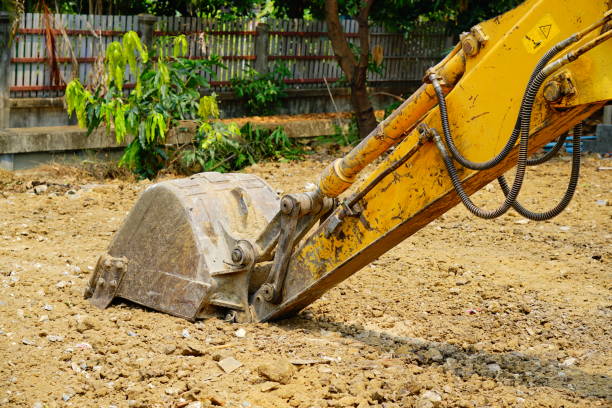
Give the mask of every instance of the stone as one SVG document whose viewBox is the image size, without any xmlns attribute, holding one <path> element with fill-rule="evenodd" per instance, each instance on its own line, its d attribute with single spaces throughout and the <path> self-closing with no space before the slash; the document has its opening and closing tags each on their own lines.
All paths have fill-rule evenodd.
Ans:
<svg viewBox="0 0 612 408">
<path fill-rule="evenodd" d="M 176 349 L 176 346 L 172 344 L 167 344 L 162 346 L 162 353 L 166 354 L 167 355 L 173 354 Z"/>
<path fill-rule="evenodd" d="M 424 357 L 429 361 L 440 362 L 443 360 L 443 357 L 439 350 L 435 348 L 430 348 L 424 353 Z"/>
<path fill-rule="evenodd" d="M 42 184 L 34 187 L 34 190 L 35 194 L 39 195 L 44 193 L 48 190 L 48 186 L 46 184 Z"/>
<path fill-rule="evenodd" d="M 494 363 L 490 363 L 492 364 L 487 364 L 487 369 L 492 372 L 492 373 L 497 374 L 501 372 L 501 368 L 498 364 Z"/>
<path fill-rule="evenodd" d="M 47 335 L 46 339 L 50 341 L 51 342 L 62 342 L 64 339 L 64 337 L 60 335 Z"/>
<path fill-rule="evenodd" d="M 430 401 L 434 403 L 434 404 L 440 402 L 442 399 L 441 395 L 436 392 L 437 391 L 427 390 L 429 391 L 425 391 L 422 395 L 422 398 Z"/>
<path fill-rule="evenodd" d="M 269 380 L 277 382 L 283 384 L 288 384 L 295 372 L 295 368 L 288 360 L 284 359 L 274 359 L 262 364 L 257 367 L 257 372 L 263 377 Z"/>
<path fill-rule="evenodd" d="M 79 333 L 85 332 L 84 331 L 96 328 L 97 324 L 96 324 L 95 320 L 88 316 L 84 316 L 79 319 L 78 318 L 76 329 Z"/>
<path fill-rule="evenodd" d="M 241 362 L 232 357 L 226 357 L 217 363 L 222 370 L 226 373 L 230 373 L 242 366 Z"/>
<path fill-rule="evenodd" d="M 234 332 L 235 336 L 239 338 L 244 338 L 246 335 L 246 330 L 244 328 L 240 328 Z"/>
<path fill-rule="evenodd" d="M 575 364 L 577 361 L 577 359 L 572 357 L 565 359 L 560 365 L 564 367 L 569 367 L 575 365 Z"/>
</svg>

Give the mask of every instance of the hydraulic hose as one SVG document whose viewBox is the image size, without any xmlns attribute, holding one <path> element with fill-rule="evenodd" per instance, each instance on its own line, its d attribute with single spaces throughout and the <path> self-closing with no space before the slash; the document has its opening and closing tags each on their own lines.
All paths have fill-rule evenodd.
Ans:
<svg viewBox="0 0 612 408">
<path fill-rule="evenodd" d="M 520 116 L 522 120 L 517 119 L 517 123 L 520 123 L 519 135 L 520 137 L 517 167 L 513 184 L 505 198 L 504 202 L 497 208 L 493 210 L 485 210 L 475 205 L 470 199 L 464 190 L 452 159 L 449 155 L 447 150 L 438 133 L 433 129 L 431 129 L 437 146 L 441 153 L 446 167 L 454 187 L 461 200 L 468 210 L 475 215 L 481 218 L 489 219 L 496 218 L 504 214 L 512 205 L 516 199 L 523 183 L 528 157 L 528 147 L 529 133 L 531 122 L 531 114 L 534 101 L 537 94 L 544 81 L 551 74 L 539 71 L 530 83 L 523 97 L 523 103 L 519 115 L 524 114 L 527 116 Z"/>
<path fill-rule="evenodd" d="M 581 153 L 580 138 L 582 135 L 582 124 L 580 123 L 574 127 L 572 143 L 573 147 L 572 158 L 572 165 L 570 179 L 564 195 L 559 203 L 553 208 L 544 212 L 533 212 L 522 206 L 519 202 L 515 200 L 512 206 L 519 214 L 528 219 L 536 221 L 542 221 L 551 219 L 558 215 L 568 206 L 572 199 L 576 189 L 579 177 L 580 167 L 580 157 Z M 503 192 L 506 197 L 509 193 L 509 189 L 504 176 L 499 176 L 498 181 Z"/>
<path fill-rule="evenodd" d="M 565 133 L 559 137 L 554 146 L 548 152 L 543 155 L 539 157 L 527 160 L 527 166 L 534 166 L 545 163 L 555 156 L 558 151 L 563 147 L 567 137 L 567 133 Z"/>
<path fill-rule="evenodd" d="M 448 117 L 448 112 L 443 91 L 435 75 L 429 76 L 437 96 L 445 142 L 453 158 L 464 167 L 475 170 L 483 170 L 491 168 L 500 163 L 509 153 L 515 145 L 520 133 L 521 125 L 521 118 L 531 116 L 531 105 L 526 105 L 525 101 L 532 83 L 540 72 L 553 57 L 568 46 L 578 40 L 578 35 L 573 35 L 556 44 L 545 53 L 536 65 L 529 79 L 516 122 L 510 137 L 501 151 L 496 156 L 489 160 L 484 162 L 474 162 L 462 156 L 454 143 L 450 129 Z"/>
</svg>

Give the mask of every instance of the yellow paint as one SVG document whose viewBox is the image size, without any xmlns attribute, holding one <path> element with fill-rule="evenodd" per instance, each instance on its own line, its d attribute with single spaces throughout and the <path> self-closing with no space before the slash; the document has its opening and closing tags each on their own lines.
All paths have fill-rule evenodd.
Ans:
<svg viewBox="0 0 612 408">
<path fill-rule="evenodd" d="M 368 136 L 345 157 L 329 165 L 322 174 L 319 181 L 319 188 L 323 194 L 329 197 L 336 197 L 350 187 L 355 177 L 365 166 L 373 161 L 390 147 L 400 142 L 423 116 L 438 103 L 432 85 L 424 84 L 395 111 L 388 119 L 381 123 L 383 133 Z M 457 50 L 452 53 L 440 64 L 435 69 L 442 78 L 443 83 L 450 86 L 457 82 L 465 70 L 465 57 L 462 51 Z"/>
<path fill-rule="evenodd" d="M 553 45 L 552 39 L 553 41 L 561 31 L 550 14 L 547 14 L 539 20 L 529 31 L 525 33 L 522 40 L 525 48 L 531 55 L 541 50 L 546 48 L 547 44 Z"/>
<path fill-rule="evenodd" d="M 468 159 L 483 162 L 498 153 L 507 140 L 513 128 L 526 83 L 533 68 L 550 45 L 584 28 L 601 17 L 608 8 L 605 0 L 588 0 L 577 6 L 574 0 L 530 0 L 504 15 L 480 24 L 489 40 L 476 57 L 465 59 L 465 73 L 447 96 L 450 124 L 457 147 Z M 283 300 L 293 305 L 314 300 L 328 287 L 340 281 L 422 227 L 457 203 L 446 169 L 433 143 L 426 143 L 414 156 L 374 188 L 361 202 L 365 208 L 360 217 L 346 217 L 331 236 L 325 235 L 325 224 L 309 236 L 293 255 L 288 270 Z M 599 107 L 603 101 L 612 99 L 611 66 L 612 40 L 566 66 L 572 73 L 578 93 L 567 105 L 572 106 L 581 105 L 574 109 L 554 110 L 540 96 L 533 107 L 531 148 L 535 148 L 552 140 Z M 432 108 L 424 115 L 415 115 L 413 110 L 401 110 L 401 115 L 409 120 L 392 119 L 385 129 L 385 137 L 408 134 L 395 149 L 369 176 L 360 188 L 364 187 L 377 175 L 412 148 L 418 137 L 414 128 L 421 120 L 442 133 L 437 106 Z M 469 192 L 474 192 L 514 165 L 509 160 L 500 166 L 480 173 L 465 169 L 459 173 Z M 523 27 L 540 27 L 543 22 L 552 22 L 548 43 L 539 47 L 532 53 L 525 52 Z M 374 154 L 378 154 L 388 141 L 381 137 L 378 146 L 373 139 L 367 142 L 368 149 L 358 149 L 349 154 L 355 169 Z M 410 106 L 417 111 L 432 100 L 427 87 L 423 86 L 418 97 L 430 99 Z M 332 173 L 326 173 L 328 180 L 334 180 Z M 343 166 L 344 175 L 351 175 Z M 344 269 L 346 262 L 351 266 Z"/>
</svg>

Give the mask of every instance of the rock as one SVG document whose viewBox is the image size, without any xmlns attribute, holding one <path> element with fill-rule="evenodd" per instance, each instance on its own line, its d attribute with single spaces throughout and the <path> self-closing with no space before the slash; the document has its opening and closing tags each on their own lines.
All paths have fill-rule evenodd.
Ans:
<svg viewBox="0 0 612 408">
<path fill-rule="evenodd" d="M 565 359 L 560 365 L 564 367 L 569 367 L 574 365 L 577 361 L 577 359 L 572 357 Z"/>
<path fill-rule="evenodd" d="M 458 295 L 460 293 L 460 289 L 456 287 L 454 287 L 449 289 L 449 293 L 453 295 Z"/>
<path fill-rule="evenodd" d="M 64 339 L 64 337 L 60 335 L 47 335 L 46 339 L 50 341 L 51 342 L 62 342 Z"/>
<path fill-rule="evenodd" d="M 44 408 L 44 404 L 41 402 L 35 402 L 32 406 L 32 408 Z"/>
<path fill-rule="evenodd" d="M 66 281 L 59 281 L 58 283 L 57 281 L 56 287 L 60 289 L 64 288 L 70 285 L 70 283 Z"/>
<path fill-rule="evenodd" d="M 501 372 L 501 368 L 498 364 L 494 363 L 490 363 L 492 364 L 487 364 L 487 369 L 492 372 L 492 373 L 497 374 Z"/>
<path fill-rule="evenodd" d="M 443 360 L 443 357 L 439 350 L 435 348 L 430 348 L 424 353 L 424 357 L 429 361 L 440 362 Z"/>
<path fill-rule="evenodd" d="M 406 384 L 405 389 L 409 395 L 416 395 L 420 393 L 420 391 L 424 388 L 422 384 L 417 382 L 408 382 L 410 383 Z"/>
<path fill-rule="evenodd" d="M 187 344 L 183 345 L 180 350 L 180 354 L 184 356 L 201 356 L 205 354 L 205 350 L 198 342 L 194 341 L 189 341 Z M 170 351 L 164 354 L 172 354 L 176 348 L 170 350 L 169 346 L 166 346 L 166 351 Z"/>
<path fill-rule="evenodd" d="M 88 316 L 81 316 L 78 320 L 76 330 L 80 333 L 84 332 L 84 331 L 92 329 L 97 328 L 97 323 L 95 320 Z"/>
<path fill-rule="evenodd" d="M 264 363 L 257 367 L 257 372 L 263 377 L 272 381 L 275 381 L 282 384 L 288 384 L 295 372 L 295 368 L 288 360 L 284 359 L 275 359 L 268 362 Z"/>
<path fill-rule="evenodd" d="M 172 344 L 167 344 L 162 347 L 162 352 L 167 355 L 173 354 L 176 349 L 176 346 Z"/>
<path fill-rule="evenodd" d="M 482 388 L 485 390 L 491 390 L 495 388 L 496 386 L 495 382 L 490 380 L 489 380 L 482 382 Z"/>
<path fill-rule="evenodd" d="M 262 384 L 260 390 L 262 392 L 266 392 L 274 390 L 278 388 L 279 387 L 279 383 L 269 381 Z"/>
<path fill-rule="evenodd" d="M 48 187 L 46 184 L 42 184 L 34 187 L 34 193 L 38 195 L 45 193 L 48 189 Z"/>
<path fill-rule="evenodd" d="M 442 398 L 436 391 L 428 390 L 422 394 L 422 398 L 434 402 L 439 402 L 443 399 Z"/>
<path fill-rule="evenodd" d="M 319 367 L 318 368 L 318 372 L 324 374 L 329 374 L 333 372 L 333 370 L 329 367 L 325 366 L 321 366 Z"/>
<path fill-rule="evenodd" d="M 43 309 L 47 311 L 51 311 L 53 310 L 53 306 L 47 304 L 43 306 Z"/>
<path fill-rule="evenodd" d="M 235 336 L 239 338 L 244 338 L 246 335 L 246 330 L 244 328 L 240 328 L 234 332 Z"/>
<path fill-rule="evenodd" d="M 27 345 L 34 346 L 36 345 L 34 341 L 26 338 L 23 338 L 22 341 L 23 344 Z"/>
<path fill-rule="evenodd" d="M 182 334 L 181 334 L 183 338 L 189 338 L 191 337 L 190 332 L 188 329 L 183 329 Z"/>
<path fill-rule="evenodd" d="M 429 390 L 424 392 L 421 396 L 421 398 L 417 404 L 417 407 L 437 407 L 441 404 L 442 398 L 440 394 L 433 390 Z"/>
<path fill-rule="evenodd" d="M 434 406 L 434 404 L 430 401 L 425 399 L 421 399 L 423 400 L 420 400 L 416 403 L 415 408 L 433 408 Z"/>
<path fill-rule="evenodd" d="M 241 362 L 232 357 L 226 357 L 217 363 L 222 370 L 226 373 L 230 373 L 242 366 Z"/>
</svg>

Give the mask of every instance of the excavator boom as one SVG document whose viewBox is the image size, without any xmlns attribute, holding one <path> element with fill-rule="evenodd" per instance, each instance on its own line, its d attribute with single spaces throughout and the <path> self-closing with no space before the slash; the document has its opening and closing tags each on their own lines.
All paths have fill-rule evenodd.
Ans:
<svg viewBox="0 0 612 408">
<path fill-rule="evenodd" d="M 125 298 L 150 307 L 192 320 L 221 311 L 233 319 L 244 321 L 267 321 L 291 315 L 318 299 L 321 295 L 462 201 L 474 214 L 488 219 L 500 216 L 511 208 L 526 212 L 517 199 L 526 167 L 537 162 L 526 157 L 565 133 L 612 99 L 612 16 L 610 1 L 540 0 L 529 0 L 507 13 L 473 27 L 445 59 L 425 73 L 424 84 L 345 157 L 330 164 L 322 174 L 316 191 L 286 195 L 280 199 L 262 180 L 250 175 L 205 173 L 186 179 L 162 182 L 145 191 L 96 267 L 86 295 L 99 307 L 107 307 L 115 296 Z M 504 184 L 503 174 L 515 166 L 517 171 L 511 188 L 507 186 L 499 208 L 484 210 L 472 203 L 469 196 L 497 178 Z M 387 154 L 359 185 L 354 185 L 361 171 L 383 154 Z M 562 204 L 549 213 L 533 217 L 540 219 L 556 215 L 566 206 L 574 191 L 569 187 Z"/>
</svg>

